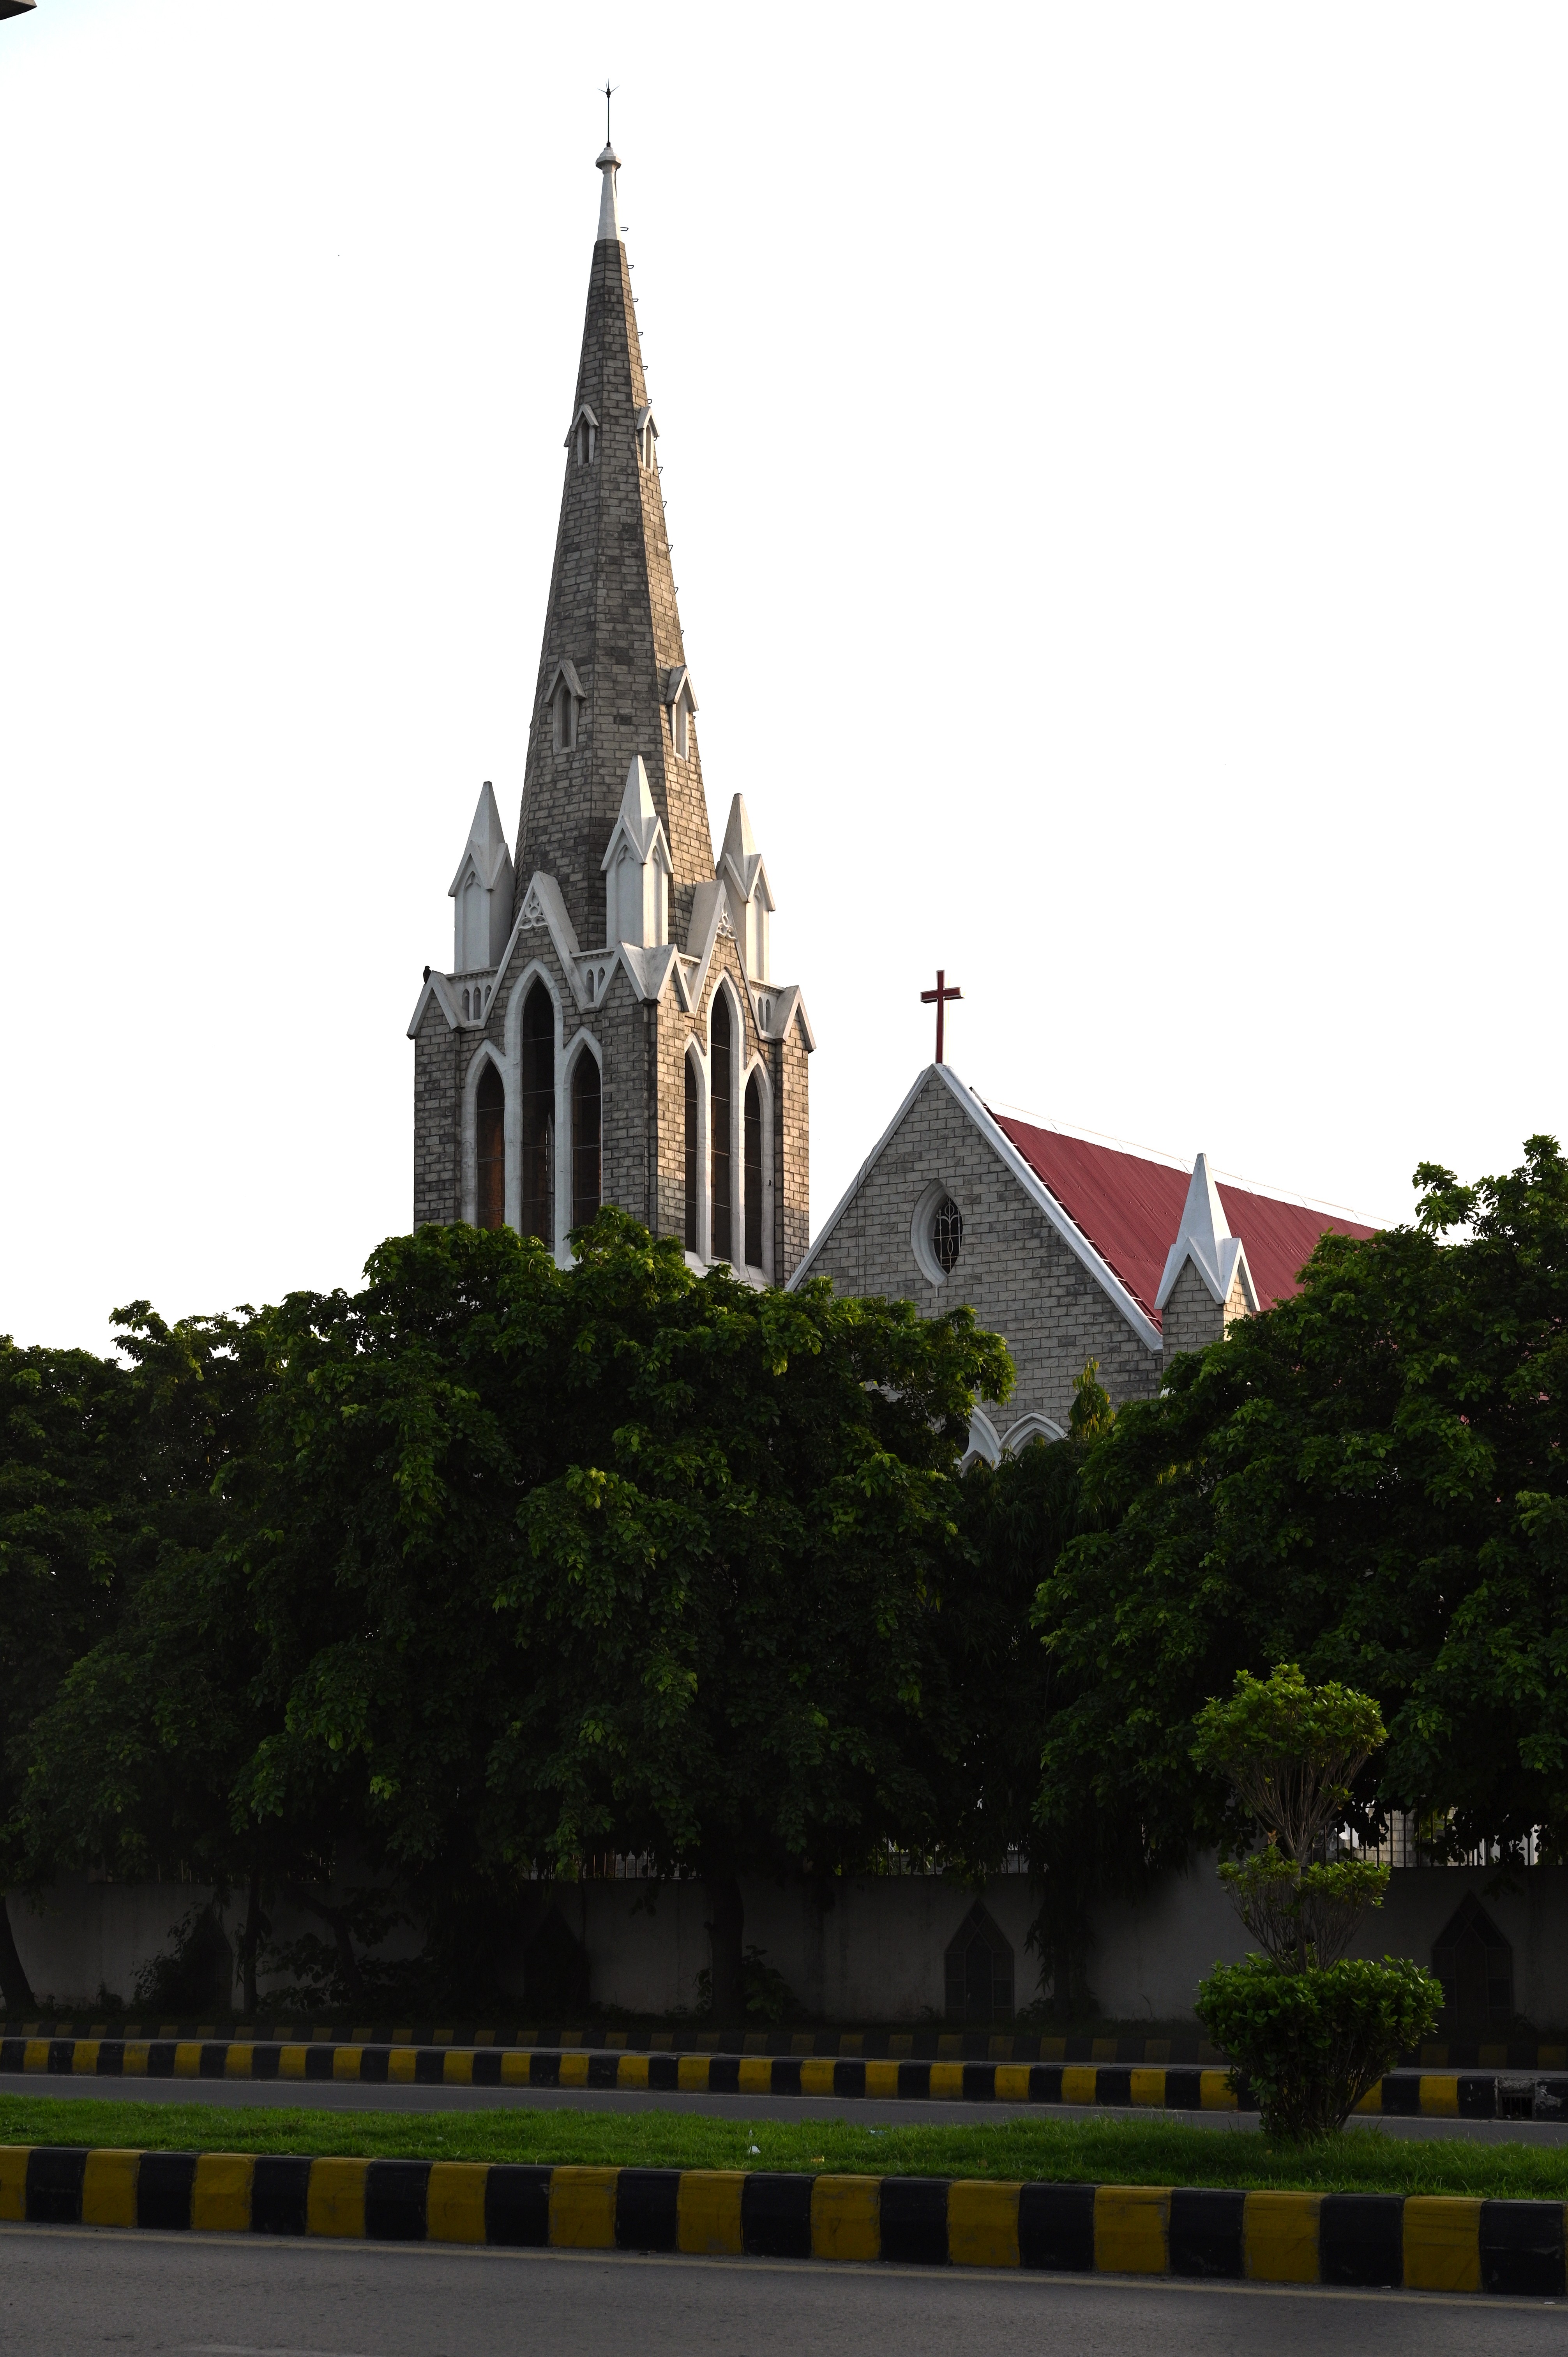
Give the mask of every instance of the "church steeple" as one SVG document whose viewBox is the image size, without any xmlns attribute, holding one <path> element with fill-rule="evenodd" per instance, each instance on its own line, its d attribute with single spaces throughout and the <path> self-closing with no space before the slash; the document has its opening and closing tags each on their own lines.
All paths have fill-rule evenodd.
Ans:
<svg viewBox="0 0 1568 2357">
<path fill-rule="evenodd" d="M 618 157 L 607 141 L 596 162 L 603 178 L 577 382 L 566 441 L 565 478 L 532 722 L 515 867 L 519 908 L 536 870 L 554 876 L 580 942 L 596 942 L 604 923 L 603 859 L 618 821 L 628 767 L 640 758 L 655 813 L 671 847 L 671 934 L 685 942 L 695 886 L 714 877 L 714 865 L 693 716 L 697 705 L 685 662 L 657 462 L 657 432 L 648 397 L 617 199 Z"/>
<path fill-rule="evenodd" d="M 679 1240 L 693 1267 L 722 1257 L 754 1283 L 785 1281 L 807 1247 L 809 1222 L 809 1060 L 814 1042 L 799 985 L 773 980 L 768 933 L 774 900 L 741 795 L 735 796 L 717 873 L 696 736 L 698 698 L 682 645 L 660 490 L 657 427 L 647 391 L 617 199 L 618 158 L 607 137 L 580 366 L 566 429 L 565 473 L 545 627 L 534 687 L 515 869 L 487 787 L 452 893 L 458 906 L 452 973 L 426 969 L 408 1032 L 414 1042 L 414 1220 L 510 1224 L 570 1260 L 572 1237 L 607 1203 L 624 1209 L 660 1239 Z"/>
</svg>

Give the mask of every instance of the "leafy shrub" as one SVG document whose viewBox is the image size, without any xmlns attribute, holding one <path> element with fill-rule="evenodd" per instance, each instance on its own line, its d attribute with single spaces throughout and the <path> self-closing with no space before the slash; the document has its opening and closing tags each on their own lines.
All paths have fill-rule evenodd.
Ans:
<svg viewBox="0 0 1568 2357">
<path fill-rule="evenodd" d="M 802 2009 L 782 1975 L 767 1962 L 765 1952 L 755 1946 L 746 1946 L 743 1955 L 742 1978 L 746 2018 L 773 2028 L 790 2018 L 800 2019 Z M 703 1967 L 697 1975 L 699 2014 L 706 2016 L 712 2009 L 712 1975 L 710 1967 Z"/>
<path fill-rule="evenodd" d="M 1198 1989 L 1196 2010 L 1212 2040 L 1231 2056 L 1234 2077 L 1244 2073 L 1260 2105 L 1265 2131 L 1298 2142 L 1335 2133 L 1390 2066 L 1434 2028 L 1443 2000 L 1441 1985 L 1425 1970 L 1407 1959 L 1342 1959 L 1327 1966 L 1294 1971 L 1268 1957 L 1252 1955 L 1233 1965 L 1219 1965 Z"/>
<path fill-rule="evenodd" d="M 212 1902 L 193 1908 L 174 1929 L 170 1950 L 151 1959 L 137 1975 L 133 1995 L 137 2008 L 177 2018 L 228 2013 L 232 2007 L 234 1953 Z"/>
</svg>

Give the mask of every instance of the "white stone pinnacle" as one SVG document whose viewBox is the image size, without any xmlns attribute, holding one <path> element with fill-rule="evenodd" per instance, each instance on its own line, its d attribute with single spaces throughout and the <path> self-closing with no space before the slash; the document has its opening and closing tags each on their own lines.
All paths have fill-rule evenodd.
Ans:
<svg viewBox="0 0 1568 2357">
<path fill-rule="evenodd" d="M 607 141 L 596 161 L 603 176 L 597 241 L 620 241 L 617 188 L 617 175 L 621 162 Z"/>
<path fill-rule="evenodd" d="M 1194 1261 L 1208 1292 L 1222 1308 L 1227 1302 L 1240 1265 L 1249 1297 L 1254 1292 L 1241 1242 L 1231 1235 L 1217 1186 L 1208 1168 L 1205 1153 L 1197 1156 L 1176 1238 L 1169 1251 L 1155 1302 L 1156 1310 L 1162 1311 L 1187 1259 Z"/>
</svg>

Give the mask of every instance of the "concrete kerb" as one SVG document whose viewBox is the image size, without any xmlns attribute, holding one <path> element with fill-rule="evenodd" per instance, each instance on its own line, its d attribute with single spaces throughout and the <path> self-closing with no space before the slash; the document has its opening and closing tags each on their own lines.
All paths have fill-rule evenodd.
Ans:
<svg viewBox="0 0 1568 2357">
<path fill-rule="evenodd" d="M 529 2247 L 954 2266 L 1563 2298 L 1564 2204 L 1547 2201 L 1259 2191 L 723 2170 L 581 2167 L 27 2147 L 0 2148 L 0 2222 Z"/>
<path fill-rule="evenodd" d="M 1225 2068 L 952 2061 L 630 2050 L 624 2049 L 410 2046 L 330 2042 L 9 2037 L 0 2040 L 0 2074 L 261 2081 L 390 2083 L 852 2098 L 1231 2112 L 1253 2108 L 1245 2083 L 1234 2089 Z M 1568 2110 L 1568 2075 L 1511 2079 L 1494 2072 L 1397 2072 L 1385 2075 L 1357 2108 L 1360 2115 L 1477 2119 L 1561 2119 Z"/>
</svg>

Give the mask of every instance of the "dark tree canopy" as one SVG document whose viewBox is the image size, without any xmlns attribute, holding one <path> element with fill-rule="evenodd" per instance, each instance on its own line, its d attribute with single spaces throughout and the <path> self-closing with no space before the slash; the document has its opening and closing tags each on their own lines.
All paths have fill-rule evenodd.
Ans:
<svg viewBox="0 0 1568 2357">
<path fill-rule="evenodd" d="M 1416 1222 L 1364 1241 L 1325 1235 L 1295 1295 L 1173 1367 L 1160 1398 L 1126 1407 L 1084 1475 L 1084 1510 L 1100 1526 L 1069 1544 L 1041 1586 L 1036 1617 L 1060 1675 L 1059 1706 L 1045 1729 L 1042 1823 L 1065 1834 L 1091 1813 L 1114 1826 L 1122 1857 L 1156 1870 L 1227 1831 L 1226 1785 L 1191 1758 L 1197 1715 L 1242 1672 L 1294 1661 L 1313 1682 L 1339 1680 L 1377 1698 L 1391 1738 L 1356 1789 L 1368 1821 L 1392 1807 L 1419 1813 L 1437 1845 L 1457 1855 L 1485 1835 L 1515 1842 L 1538 1826 L 1553 1856 L 1568 1846 L 1568 1526 L 1563 1402 L 1568 1387 L 1568 1169 L 1554 1141 L 1537 1137 L 1516 1172 L 1465 1189 L 1447 1172 L 1423 1165 Z"/>
</svg>

